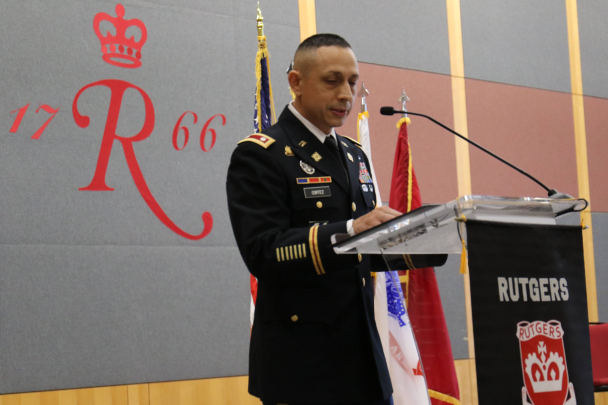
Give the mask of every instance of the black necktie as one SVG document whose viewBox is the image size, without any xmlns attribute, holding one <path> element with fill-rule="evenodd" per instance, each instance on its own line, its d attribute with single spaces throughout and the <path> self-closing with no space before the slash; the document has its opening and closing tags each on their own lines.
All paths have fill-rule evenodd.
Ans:
<svg viewBox="0 0 608 405">
<path fill-rule="evenodd" d="M 329 149 L 339 162 L 342 162 L 338 148 L 337 142 L 336 141 L 334 137 L 330 135 L 329 134 L 326 138 L 325 143 L 328 149 Z"/>
<path fill-rule="evenodd" d="M 328 135 L 325 140 L 325 144 L 330 151 L 336 158 L 340 164 L 343 169 L 346 176 L 347 181 L 350 185 L 350 180 L 342 157 L 340 152 L 339 151 L 336 139 L 332 136 Z"/>
</svg>

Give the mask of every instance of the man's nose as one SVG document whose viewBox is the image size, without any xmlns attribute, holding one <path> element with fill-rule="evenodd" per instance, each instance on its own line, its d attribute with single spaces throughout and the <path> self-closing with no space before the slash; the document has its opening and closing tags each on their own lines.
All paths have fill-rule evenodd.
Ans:
<svg viewBox="0 0 608 405">
<path fill-rule="evenodd" d="M 339 95 L 339 99 L 342 100 L 351 102 L 354 96 L 353 91 L 353 89 L 348 81 L 341 86 L 340 87 Z"/>
</svg>

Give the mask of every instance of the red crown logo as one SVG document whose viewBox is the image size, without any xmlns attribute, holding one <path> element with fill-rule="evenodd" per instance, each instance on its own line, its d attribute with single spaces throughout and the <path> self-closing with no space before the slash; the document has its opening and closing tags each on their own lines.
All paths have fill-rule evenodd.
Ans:
<svg viewBox="0 0 608 405">
<path fill-rule="evenodd" d="M 117 4 L 115 9 L 117 18 L 102 12 L 95 15 L 94 20 L 94 30 L 100 41 L 101 45 L 102 59 L 106 62 L 113 65 L 126 68 L 137 68 L 141 66 L 141 49 L 147 39 L 147 31 L 143 22 L 138 19 L 124 20 L 125 9 L 121 4 Z M 101 32 L 99 27 L 101 21 L 107 21 L 113 24 L 116 30 L 116 35 L 114 36 L 107 31 L 105 37 Z M 128 28 L 133 26 L 138 28 L 141 32 L 141 37 L 139 41 L 135 41 L 134 36 L 130 38 L 126 39 L 126 32 Z"/>
</svg>

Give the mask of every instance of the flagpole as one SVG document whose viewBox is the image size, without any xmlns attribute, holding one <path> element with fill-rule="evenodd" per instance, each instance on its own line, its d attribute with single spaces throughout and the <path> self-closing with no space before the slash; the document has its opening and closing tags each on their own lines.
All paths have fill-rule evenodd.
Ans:
<svg viewBox="0 0 608 405">
<path fill-rule="evenodd" d="M 459 404 L 458 384 L 452 356 L 448 359 L 447 353 L 451 354 L 451 347 L 434 272 L 432 268 L 425 268 L 406 272 L 407 284 L 402 285 L 402 293 L 406 302 L 407 312 L 413 331 L 416 326 L 415 338 L 419 338 L 424 345 L 418 347 L 418 342 L 414 339 L 416 352 L 421 362 L 421 367 L 416 371 L 423 375 L 428 397 L 455 404 Z M 420 193 L 418 188 L 413 166 L 412 152 L 408 138 L 408 126 L 410 122 L 406 108 L 406 104 L 409 100 L 403 88 L 399 99 L 402 117 L 397 124 L 399 132 L 391 185 L 390 207 L 404 212 L 408 212 L 421 206 Z M 414 288 L 418 297 L 424 296 L 424 300 L 414 299 L 415 295 L 408 297 Z M 438 353 L 443 353 L 442 358 L 438 357 Z M 423 359 L 422 352 L 426 353 Z"/>
<path fill-rule="evenodd" d="M 362 86 L 361 87 L 358 95 L 361 97 L 361 113 L 364 113 L 368 111 L 367 107 L 366 98 L 369 94 L 369 92 L 366 88 L 364 82 L 362 82 Z"/>
<path fill-rule="evenodd" d="M 256 89 L 255 97 L 254 128 L 254 133 L 260 133 L 270 126 L 276 123 L 276 118 L 270 77 L 269 54 L 266 43 L 266 38 L 264 34 L 264 28 L 263 19 L 258 0 L 257 11 L 257 27 L 258 49 L 256 54 L 255 65 Z M 250 309 L 250 326 L 254 325 L 253 324 L 258 285 L 257 279 L 252 275 L 250 275 L 250 290 L 251 294 Z"/>
<path fill-rule="evenodd" d="M 270 112 L 271 126 L 276 122 L 276 116 L 273 97 L 271 81 L 269 60 L 270 56 L 267 48 L 266 39 L 264 32 L 264 28 L 263 17 L 259 5 L 259 0 L 257 6 L 257 18 L 258 50 L 256 56 L 256 77 L 257 81 L 256 98 L 258 105 L 257 113 L 259 122 L 261 122 L 261 95 L 260 93 L 262 89 L 262 80 L 261 73 L 262 69 L 261 65 L 263 62 L 266 66 L 266 68 L 268 83 L 268 94 L 270 102 Z"/>
</svg>

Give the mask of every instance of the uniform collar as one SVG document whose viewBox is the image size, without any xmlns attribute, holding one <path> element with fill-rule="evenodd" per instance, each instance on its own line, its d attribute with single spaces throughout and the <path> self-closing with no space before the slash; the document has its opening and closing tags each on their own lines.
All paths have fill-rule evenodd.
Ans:
<svg viewBox="0 0 608 405">
<path fill-rule="evenodd" d="M 288 104 L 289 110 L 293 113 L 296 118 L 314 135 L 322 143 L 324 143 L 327 136 L 332 136 L 337 142 L 337 139 L 334 128 L 332 128 L 329 134 L 326 134 L 313 124 L 300 114 L 293 105 L 293 101 Z"/>
</svg>

